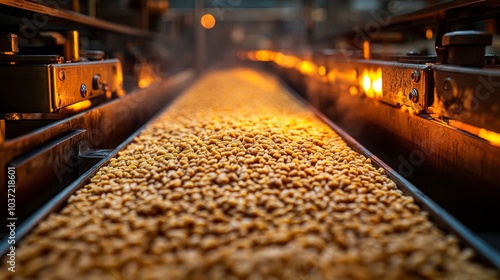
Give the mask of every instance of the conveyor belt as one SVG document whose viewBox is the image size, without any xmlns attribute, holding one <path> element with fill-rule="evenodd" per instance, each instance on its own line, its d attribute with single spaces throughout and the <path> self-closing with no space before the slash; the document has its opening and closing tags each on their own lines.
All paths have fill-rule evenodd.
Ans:
<svg viewBox="0 0 500 280">
<path fill-rule="evenodd" d="M 90 182 L 71 196 L 66 206 L 40 223 L 21 243 L 17 253 L 16 273 L 11 273 L 3 267 L 0 275 L 10 279 L 313 279 L 496 279 L 497 273 L 473 262 L 471 249 L 461 249 L 455 238 L 441 232 L 415 203 L 412 197 L 404 195 L 386 175 L 384 169 L 374 167 L 370 159 L 354 151 L 329 127 L 283 89 L 277 81 L 252 70 L 239 68 L 209 73 L 185 93 L 92 178 Z"/>
</svg>

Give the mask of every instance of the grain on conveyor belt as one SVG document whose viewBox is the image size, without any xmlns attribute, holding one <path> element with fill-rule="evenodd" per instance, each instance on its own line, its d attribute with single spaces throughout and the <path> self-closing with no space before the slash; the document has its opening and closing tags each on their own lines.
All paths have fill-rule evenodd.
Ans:
<svg viewBox="0 0 500 280">
<path fill-rule="evenodd" d="M 179 98 L 91 179 L 89 183 L 73 195 L 63 209 L 44 220 L 22 241 L 17 253 L 17 273 L 0 272 L 9 279 L 496 279 L 497 273 L 473 262 L 471 249 L 461 249 L 455 238 L 445 234 L 435 227 L 410 197 L 403 194 L 381 169 L 375 168 L 368 159 L 349 148 L 339 136 L 282 88 L 276 80 L 253 70 L 238 68 L 208 73 Z"/>
</svg>

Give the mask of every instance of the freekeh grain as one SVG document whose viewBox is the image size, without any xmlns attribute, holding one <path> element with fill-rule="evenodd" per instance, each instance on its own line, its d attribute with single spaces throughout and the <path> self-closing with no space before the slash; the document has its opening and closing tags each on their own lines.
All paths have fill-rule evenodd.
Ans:
<svg viewBox="0 0 500 280">
<path fill-rule="evenodd" d="M 437 229 L 409 196 L 403 195 L 381 169 L 374 168 L 370 160 L 350 149 L 340 137 L 280 87 L 278 82 L 258 72 L 247 69 L 233 69 L 208 74 L 183 95 L 91 179 L 90 183 L 75 193 L 61 211 L 46 218 L 22 242 L 18 251 L 18 273 L 2 275 L 7 279 L 339 279 L 496 279 L 497 273 L 472 262 L 470 250 L 460 248 L 456 240 Z"/>
</svg>

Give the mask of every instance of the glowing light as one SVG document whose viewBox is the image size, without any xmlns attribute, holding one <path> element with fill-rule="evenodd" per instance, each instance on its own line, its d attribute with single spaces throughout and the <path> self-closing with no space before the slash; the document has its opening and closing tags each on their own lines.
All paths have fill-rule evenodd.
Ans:
<svg viewBox="0 0 500 280">
<path fill-rule="evenodd" d="M 206 14 L 202 16 L 200 20 L 201 25 L 206 29 L 210 29 L 214 27 L 216 23 L 216 20 L 214 16 L 210 14 Z"/>
<path fill-rule="evenodd" d="M 252 61 L 256 61 L 257 60 L 255 52 L 248 52 L 247 54 L 247 58 Z"/>
<path fill-rule="evenodd" d="M 363 72 L 362 76 L 361 85 L 363 89 L 367 95 L 370 95 L 371 91 L 371 79 L 369 73 L 369 71 L 365 69 Z M 374 96 L 370 96 L 368 97 L 372 97 Z"/>
<path fill-rule="evenodd" d="M 363 90 L 368 97 L 373 98 L 382 98 L 383 94 L 382 71 L 381 68 L 377 68 L 377 70 L 370 69 L 370 70 L 365 69 L 362 74 L 360 78 L 360 85 Z"/>
<path fill-rule="evenodd" d="M 289 68 L 293 68 L 298 62 L 299 64 L 299 59 L 297 57 L 291 56 L 287 56 L 285 60 L 284 67 Z"/>
<path fill-rule="evenodd" d="M 349 89 L 349 94 L 353 96 L 358 94 L 359 92 L 358 88 L 354 86 L 350 86 Z"/>
<path fill-rule="evenodd" d="M 368 92 L 369 91 L 371 90 L 371 81 L 369 76 L 367 75 L 365 76 L 363 76 L 363 78 L 362 85 L 364 90 Z"/>
<path fill-rule="evenodd" d="M 296 66 L 299 61 L 300 60 L 296 57 L 291 55 L 287 55 L 282 53 L 275 53 L 273 57 L 275 57 L 273 59 L 276 64 L 284 68 L 289 68 L 287 69 L 293 68 Z"/>
<path fill-rule="evenodd" d="M 478 136 L 488 141 L 493 145 L 496 146 L 500 146 L 500 133 L 498 133 L 481 128 L 479 131 Z"/>
<path fill-rule="evenodd" d="M 415 115 L 419 112 L 418 111 L 411 107 L 410 106 L 402 105 L 400 108 L 400 109 L 402 112 L 406 112 L 410 114 Z"/>
<path fill-rule="evenodd" d="M 90 100 L 85 100 L 68 106 L 61 109 L 61 113 L 65 114 L 66 113 L 75 113 L 80 112 L 89 108 L 90 108 L 91 104 L 92 104 Z"/>
<path fill-rule="evenodd" d="M 382 87 L 382 72 L 381 68 L 378 68 L 375 73 L 372 73 L 372 87 L 375 93 L 375 95 L 377 98 L 381 98 L 383 96 Z"/>
<path fill-rule="evenodd" d="M 326 67 L 322 65 L 318 67 L 318 71 L 319 75 L 324 76 L 326 73 Z"/>
<path fill-rule="evenodd" d="M 231 71 L 238 74 L 245 78 L 246 81 L 252 82 L 255 86 L 260 88 L 263 90 L 273 92 L 279 90 L 281 86 L 278 82 L 271 79 L 271 80 L 266 79 L 265 76 L 262 75 L 256 72 L 243 68 L 237 68 Z"/>
<path fill-rule="evenodd" d="M 474 135 L 478 135 L 479 133 L 479 128 L 472 125 L 467 124 L 462 122 L 450 119 L 448 122 L 449 125 L 472 134 Z"/>
<path fill-rule="evenodd" d="M 368 41 L 363 41 L 363 58 L 366 59 L 370 59 L 370 52 L 371 54 L 370 46 L 370 42 Z"/>
<path fill-rule="evenodd" d="M 448 120 L 449 125 L 477 136 L 488 141 L 493 145 L 496 146 L 500 146 L 500 133 L 494 132 L 483 128 L 479 128 L 475 126 L 458 121 L 454 120 Z"/>
<path fill-rule="evenodd" d="M 160 81 L 161 81 L 161 79 L 155 72 L 155 71 L 151 65 L 147 64 L 143 64 L 139 66 L 138 73 L 138 79 L 137 84 L 139 88 L 146 88 L 151 85 Z"/>
<path fill-rule="evenodd" d="M 255 56 L 256 60 L 261 61 L 269 61 L 273 60 L 273 55 L 274 55 L 272 51 L 262 50 L 258 50 L 260 51 L 256 51 Z"/>
<path fill-rule="evenodd" d="M 329 81 L 332 83 L 336 81 L 336 73 L 334 69 L 330 70 L 327 76 Z"/>
<path fill-rule="evenodd" d="M 375 79 L 372 84 L 373 90 L 377 93 L 377 97 L 379 95 L 378 93 L 382 91 L 382 79 L 381 77 L 376 79 Z"/>
<path fill-rule="evenodd" d="M 305 60 L 296 65 L 298 69 L 303 75 L 309 76 L 312 76 L 317 70 L 317 66 L 313 62 L 306 60 Z"/>
<path fill-rule="evenodd" d="M 281 65 L 285 57 L 284 54 L 283 54 L 279 52 L 275 54 L 274 57 L 274 62 L 279 65 Z"/>
<path fill-rule="evenodd" d="M 432 40 L 434 33 L 433 35 L 433 30 L 431 29 L 426 29 L 426 39 L 430 40 L 431 38 Z"/>
</svg>

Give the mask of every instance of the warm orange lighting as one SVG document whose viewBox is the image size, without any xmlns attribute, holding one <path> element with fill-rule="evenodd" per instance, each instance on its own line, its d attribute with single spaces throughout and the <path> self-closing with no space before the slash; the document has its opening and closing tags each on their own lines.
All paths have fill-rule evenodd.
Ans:
<svg viewBox="0 0 500 280">
<path fill-rule="evenodd" d="M 431 29 L 426 29 L 426 39 L 427 39 L 429 40 L 433 38 L 433 30 Z"/>
<path fill-rule="evenodd" d="M 371 92 L 371 80 L 369 75 L 367 75 L 363 74 L 362 85 L 363 88 L 366 93 Z M 374 96 L 369 96 L 372 97 Z"/>
<path fill-rule="evenodd" d="M 264 50 L 260 50 L 255 52 L 255 56 L 256 60 L 261 61 L 269 61 L 273 60 L 274 53 L 272 51 Z"/>
<path fill-rule="evenodd" d="M 327 75 L 328 79 L 331 83 L 334 83 L 336 80 L 336 73 L 335 69 L 333 69 L 329 71 Z"/>
<path fill-rule="evenodd" d="M 477 136 L 488 141 L 493 145 L 496 146 L 500 146 L 500 133 L 495 132 L 487 130 L 483 128 L 479 128 L 475 126 L 458 121 L 454 120 L 448 120 L 449 125 Z"/>
<path fill-rule="evenodd" d="M 382 87 L 382 72 L 381 68 L 378 68 L 375 73 L 371 73 L 372 75 L 372 87 L 375 93 L 375 95 L 377 98 L 381 98 L 383 96 Z"/>
<path fill-rule="evenodd" d="M 285 55 L 283 53 L 277 52 L 274 56 L 274 61 L 276 64 L 281 66 L 282 65 L 285 58 Z"/>
<path fill-rule="evenodd" d="M 368 41 L 363 41 L 363 58 L 366 59 L 370 59 L 371 50 L 370 49 L 370 42 Z"/>
<path fill-rule="evenodd" d="M 381 68 L 377 68 L 375 71 L 372 69 L 368 70 L 364 69 L 359 81 L 361 87 L 364 91 L 367 96 L 371 98 L 381 98 L 383 95 L 382 71 Z"/>
<path fill-rule="evenodd" d="M 479 128 L 479 132 L 478 136 L 488 141 L 493 145 L 496 146 L 500 146 L 500 133 L 498 133 L 481 128 L 480 130 Z"/>
<path fill-rule="evenodd" d="M 237 74 L 242 76 L 246 80 L 252 82 L 255 86 L 260 88 L 265 91 L 274 92 L 278 91 L 281 87 L 281 86 L 278 82 L 271 79 L 267 79 L 262 75 L 254 71 L 244 68 L 237 68 L 233 70 L 232 71 L 231 69 L 232 73 L 237 73 Z"/>
<path fill-rule="evenodd" d="M 145 88 L 151 85 L 160 81 L 161 79 L 160 77 L 156 75 L 155 71 L 150 64 L 143 64 L 139 66 L 137 77 L 138 77 L 138 79 L 137 84 L 139 88 Z"/>
<path fill-rule="evenodd" d="M 418 112 L 418 111 L 411 107 L 410 106 L 402 105 L 400 108 L 400 109 L 402 112 L 406 112 L 412 115 L 416 115 Z"/>
<path fill-rule="evenodd" d="M 349 89 L 349 94 L 353 96 L 358 94 L 359 92 L 358 88 L 354 86 L 350 86 Z"/>
<path fill-rule="evenodd" d="M 383 78 L 379 77 L 375 79 L 372 84 L 373 89 L 378 97 L 382 91 L 382 79 Z"/>
<path fill-rule="evenodd" d="M 200 20 L 201 25 L 206 29 L 210 29 L 214 27 L 216 23 L 216 20 L 214 16 L 210 14 L 206 14 L 202 16 Z"/>
<path fill-rule="evenodd" d="M 257 61 L 256 54 L 255 52 L 248 52 L 247 54 L 247 58 L 252 61 Z"/>
<path fill-rule="evenodd" d="M 313 76 L 314 74 L 317 70 L 317 66 L 311 61 L 305 60 L 297 64 L 297 68 L 300 72 L 302 74 L 308 76 Z"/>
<path fill-rule="evenodd" d="M 299 64 L 299 59 L 297 57 L 293 56 L 286 56 L 286 58 L 284 62 L 284 67 L 287 68 L 293 68 L 298 62 Z"/>
<path fill-rule="evenodd" d="M 318 71 L 319 75 L 323 76 L 326 75 L 326 67 L 322 65 L 318 67 Z"/>
<path fill-rule="evenodd" d="M 299 60 L 297 57 L 291 55 L 287 55 L 282 53 L 275 53 L 273 57 L 275 57 L 273 59 L 276 64 L 284 68 L 289 68 L 287 69 L 293 68 L 298 64 Z"/>
<path fill-rule="evenodd" d="M 459 129 L 465 131 L 474 135 L 478 135 L 479 133 L 479 128 L 475 127 L 475 126 L 458 121 L 450 119 L 448 122 L 449 125 Z"/>
<path fill-rule="evenodd" d="M 89 108 L 90 108 L 91 104 L 92 104 L 90 100 L 85 100 L 68 106 L 61 109 L 60 112 L 60 113 L 65 114 L 75 113 L 83 111 Z"/>
</svg>

